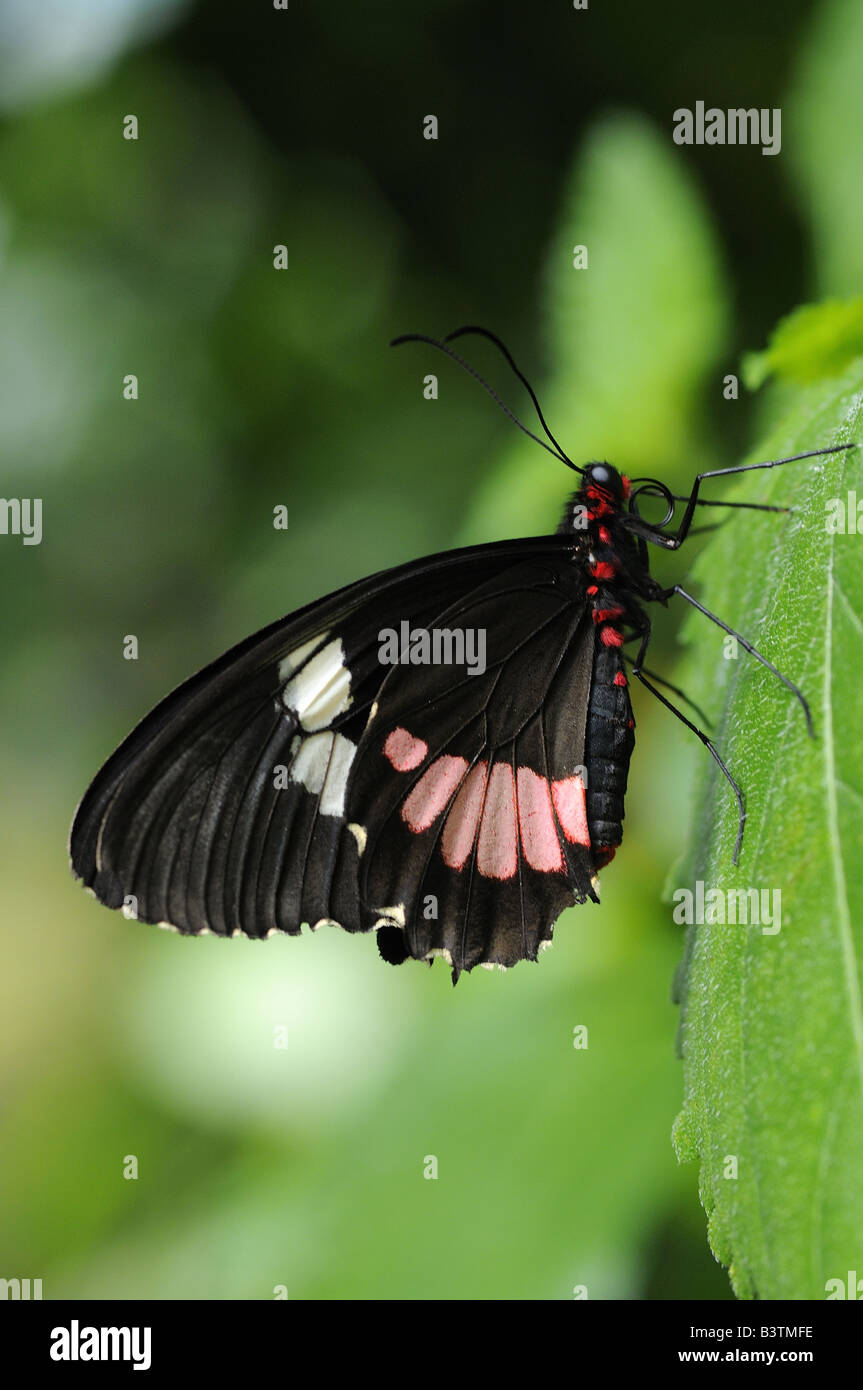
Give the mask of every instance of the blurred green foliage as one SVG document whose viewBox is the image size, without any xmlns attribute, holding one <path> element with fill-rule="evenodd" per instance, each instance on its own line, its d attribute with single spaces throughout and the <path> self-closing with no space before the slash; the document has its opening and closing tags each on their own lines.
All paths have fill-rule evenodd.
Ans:
<svg viewBox="0 0 863 1390">
<path fill-rule="evenodd" d="M 743 361 L 744 378 L 749 388 L 756 389 L 772 374 L 785 381 L 798 385 L 839 375 L 850 363 L 863 354 L 863 295 L 849 300 L 829 300 L 817 304 L 801 306 L 780 322 L 772 334 L 769 345 L 763 352 L 746 354 Z"/>
<path fill-rule="evenodd" d="M 4 495 L 44 498 L 42 546 L 0 537 L 2 672 L 3 1167 L 0 1274 L 44 1279 L 45 1296 L 269 1298 L 280 1283 L 295 1297 L 568 1297 L 582 1284 L 593 1298 L 730 1296 L 705 1243 L 694 1166 L 676 1166 L 669 1136 L 683 1088 L 669 987 L 683 942 L 661 893 L 666 868 L 689 833 L 691 772 L 701 752 L 662 710 L 641 700 L 624 848 L 603 880 L 603 905 L 566 914 L 542 963 L 503 975 L 477 971 L 452 991 L 447 971 L 383 967 L 370 941 L 327 933 L 262 943 L 180 940 L 101 910 L 71 882 L 62 848 L 76 800 L 101 759 L 163 692 L 250 631 L 352 578 L 464 540 L 551 529 L 571 481 L 547 455 L 520 438 L 471 380 L 430 350 L 384 347 L 394 333 L 484 322 L 510 342 L 567 450 L 683 484 L 698 468 L 733 459 L 752 412 L 721 393 L 741 349 L 762 344 L 775 318 L 812 294 L 859 291 L 858 241 L 836 230 L 858 134 L 847 88 L 823 79 L 853 8 L 772 3 L 724 24 L 670 3 L 660 48 L 655 10 L 535 16 L 518 6 L 393 8 L 380 1 L 269 17 L 291 29 L 241 29 L 229 5 L 199 6 L 149 48 L 104 63 L 72 87 L 57 77 L 7 115 L 0 136 L 0 422 Z M 672 108 L 722 88 L 730 103 L 787 104 L 801 134 L 790 160 L 763 160 L 756 150 L 681 150 L 670 141 Z M 478 345 L 473 358 L 530 424 L 525 404 L 499 362 Z M 671 621 L 653 659 L 674 679 Z M 442 140 L 421 140 L 422 114 L 441 109 Z M 272 270 L 273 245 L 289 245 L 290 270 Z M 140 660 L 122 660 L 124 634 L 139 635 Z M 140 116 L 138 142 L 121 137 L 126 112 Z M 589 270 L 572 269 L 573 245 L 588 244 Z M 272 508 L 289 506 L 289 531 L 273 531 Z M 123 376 L 138 374 L 139 400 L 123 400 Z M 439 401 L 423 399 L 422 378 L 439 375 Z M 427 1154 L 439 1158 L 438 1181 L 422 1178 Z M 139 1157 L 138 1181 L 122 1178 L 128 1154 Z M 573 1048 L 575 1026 L 588 1026 L 588 1050 Z M 285 1025 L 290 1045 L 274 1050 L 273 1028 Z"/>
</svg>

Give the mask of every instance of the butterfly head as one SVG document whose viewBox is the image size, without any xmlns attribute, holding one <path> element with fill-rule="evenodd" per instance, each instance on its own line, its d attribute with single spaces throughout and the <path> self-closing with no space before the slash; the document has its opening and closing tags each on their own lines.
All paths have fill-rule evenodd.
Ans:
<svg viewBox="0 0 863 1390">
<path fill-rule="evenodd" d="M 642 527 L 641 534 L 645 534 L 644 526 L 654 535 L 662 531 L 674 515 L 674 498 L 668 487 L 657 479 L 630 479 L 606 461 L 588 463 L 583 470 L 583 481 L 576 498 L 585 508 L 589 520 L 607 521 L 618 515 L 627 529 L 636 524 Z M 640 494 L 665 502 L 666 512 L 662 519 L 646 522 L 639 513 L 638 498 Z"/>
<path fill-rule="evenodd" d="M 587 505 L 588 513 L 600 517 L 619 511 L 630 495 L 630 483 L 628 478 L 606 461 L 588 463 L 583 470 L 583 480 L 579 491 L 581 500 Z"/>
</svg>

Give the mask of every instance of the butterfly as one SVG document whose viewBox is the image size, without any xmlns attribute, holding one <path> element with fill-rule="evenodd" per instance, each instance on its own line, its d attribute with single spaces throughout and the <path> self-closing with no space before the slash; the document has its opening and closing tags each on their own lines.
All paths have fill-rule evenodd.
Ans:
<svg viewBox="0 0 863 1390">
<path fill-rule="evenodd" d="M 769 507 L 705 501 L 698 496 L 703 480 L 793 461 L 784 459 L 699 474 L 685 499 L 655 479 L 630 479 L 606 461 L 575 465 L 551 433 L 532 388 L 499 338 L 472 324 L 440 340 L 414 333 L 393 341 L 430 343 L 472 373 L 518 426 L 581 477 L 554 534 L 460 548 L 402 565 L 344 587 L 248 637 L 164 698 L 108 759 L 82 799 L 71 830 L 72 871 L 101 903 L 142 921 L 172 926 L 183 933 L 260 938 L 332 922 L 350 932 L 375 931 L 380 954 L 388 963 L 444 957 L 457 978 L 477 965 L 506 967 L 537 958 L 563 908 L 599 898 L 599 875 L 621 843 L 625 792 L 636 732 L 628 687 L 632 675 L 701 739 L 729 782 L 739 807 L 738 856 L 745 819 L 743 794 L 710 738 L 657 687 L 683 694 L 643 666 L 652 629 L 645 605 L 680 596 L 733 636 L 788 687 L 812 722 L 803 694 L 747 641 L 678 585 L 664 589 L 650 573 L 648 543 L 672 550 L 684 543 L 698 505 Z M 499 349 L 529 393 L 547 440 L 527 429 L 449 342 L 466 334 L 482 335 Z M 650 523 L 638 511 L 640 494 L 664 500 L 666 517 Z M 686 503 L 678 528 L 669 530 L 678 502 Z M 819 448 L 794 459 L 835 452 Z"/>
</svg>

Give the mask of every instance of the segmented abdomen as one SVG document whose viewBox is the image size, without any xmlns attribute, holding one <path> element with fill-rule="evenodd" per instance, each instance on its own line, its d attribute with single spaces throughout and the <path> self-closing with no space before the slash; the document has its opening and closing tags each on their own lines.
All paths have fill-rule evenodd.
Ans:
<svg viewBox="0 0 863 1390">
<path fill-rule="evenodd" d="M 586 733 L 585 760 L 587 775 L 587 815 L 592 855 L 597 869 L 611 859 L 622 838 L 622 825 L 629 764 L 635 741 L 633 720 L 628 687 L 618 648 L 604 646 L 597 631 Z"/>
</svg>

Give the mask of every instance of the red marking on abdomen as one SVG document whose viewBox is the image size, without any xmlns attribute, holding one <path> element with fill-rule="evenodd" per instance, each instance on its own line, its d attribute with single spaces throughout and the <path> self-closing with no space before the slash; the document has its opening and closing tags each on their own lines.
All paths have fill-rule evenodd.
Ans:
<svg viewBox="0 0 863 1390">
<path fill-rule="evenodd" d="M 615 676 L 613 682 L 615 686 L 624 687 L 627 685 L 627 679 L 623 671 L 618 671 Z"/>
<path fill-rule="evenodd" d="M 581 775 L 552 782 L 552 794 L 559 823 L 569 841 L 589 847 L 590 839 L 587 822 L 585 790 Z"/>
<path fill-rule="evenodd" d="M 494 764 L 489 778 L 479 835 L 477 854 L 477 867 L 481 875 L 500 879 L 512 878 L 516 873 L 518 856 L 517 851 L 515 785 L 512 768 L 507 764 Z"/>
<path fill-rule="evenodd" d="M 612 608 L 602 609 L 597 608 L 592 611 L 593 620 L 594 624 L 598 625 L 609 621 L 622 615 L 624 610 L 621 607 L 617 606 Z"/>
<path fill-rule="evenodd" d="M 597 579 L 604 580 L 609 580 L 614 578 L 616 573 L 616 568 L 612 563 L 601 561 L 593 565 L 590 570 L 591 575 Z"/>
<path fill-rule="evenodd" d="M 397 727 L 388 736 L 384 744 L 383 752 L 397 771 L 403 772 L 415 769 L 423 762 L 428 753 L 428 745 L 421 739 L 415 737 L 402 727 Z"/>
<path fill-rule="evenodd" d="M 520 767 L 517 772 L 517 805 L 522 848 L 528 865 L 535 870 L 546 872 L 562 871 L 565 866 L 552 810 L 551 789 L 547 780 L 528 768 Z"/>
<path fill-rule="evenodd" d="M 601 629 L 600 634 L 600 639 L 605 647 L 618 647 L 622 646 L 623 640 L 622 632 L 614 628 L 606 626 Z"/>
<path fill-rule="evenodd" d="M 600 541 L 604 544 L 609 544 L 611 539 L 610 532 L 606 526 L 602 525 L 599 529 L 598 533 Z"/>
<path fill-rule="evenodd" d="M 488 763 L 480 762 L 471 769 L 464 781 L 446 818 L 441 841 L 441 849 L 444 862 L 451 868 L 462 869 L 470 856 L 476 839 L 483 802 Z"/>
<path fill-rule="evenodd" d="M 429 828 L 447 805 L 470 765 L 465 758 L 444 755 L 435 759 L 405 800 L 401 809 L 401 817 L 414 833 L 419 833 Z"/>
<path fill-rule="evenodd" d="M 595 868 L 599 869 L 603 868 L 615 857 L 616 849 L 620 846 L 612 846 L 599 849 L 595 851 L 593 856 Z"/>
</svg>

